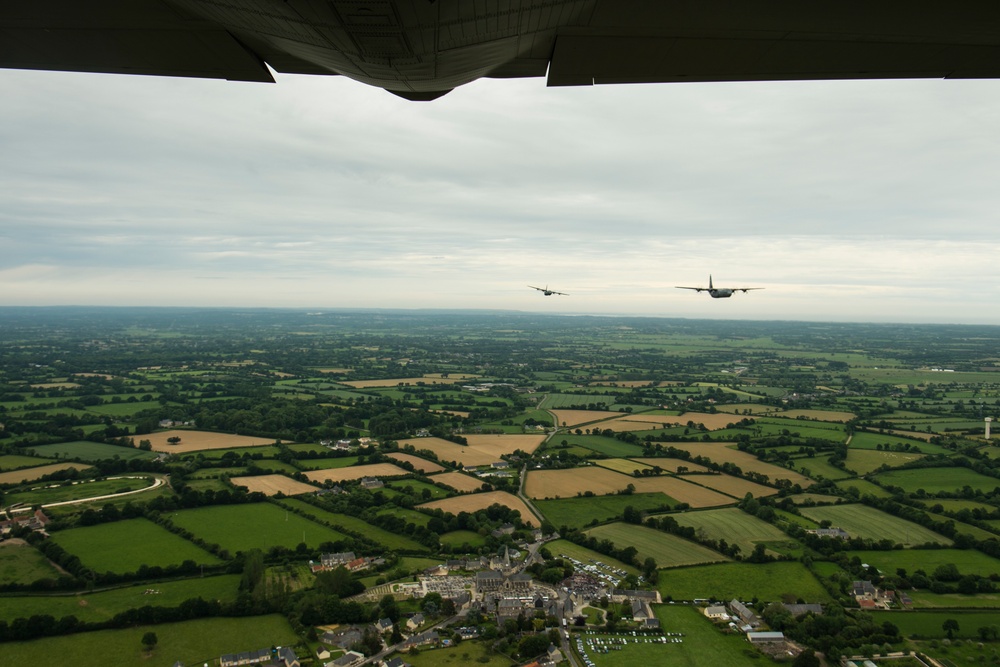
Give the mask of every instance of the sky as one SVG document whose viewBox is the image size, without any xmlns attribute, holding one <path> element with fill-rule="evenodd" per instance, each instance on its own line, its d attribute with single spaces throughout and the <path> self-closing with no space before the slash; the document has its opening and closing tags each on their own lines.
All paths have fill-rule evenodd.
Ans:
<svg viewBox="0 0 1000 667">
<path fill-rule="evenodd" d="M 430 103 L 411 102 L 345 78 L 277 75 L 273 84 L 89 74 L 0 70 L 0 305 L 75 305 L 351 308 L 459 308 L 728 319 L 1000 324 L 1000 81 L 877 81 L 680 84 L 547 88 L 543 79 L 479 80 Z M 716 285 L 764 289 L 718 300 L 674 286 L 706 286 L 711 273 Z M 526 286 L 548 286 L 570 295 L 545 297 Z"/>
</svg>

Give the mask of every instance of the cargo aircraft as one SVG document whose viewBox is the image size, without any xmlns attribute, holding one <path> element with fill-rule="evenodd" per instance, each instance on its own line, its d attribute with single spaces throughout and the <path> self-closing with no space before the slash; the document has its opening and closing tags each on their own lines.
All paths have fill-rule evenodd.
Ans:
<svg viewBox="0 0 1000 667">
<path fill-rule="evenodd" d="M 690 287 L 678 286 L 675 288 L 694 290 L 698 292 L 707 291 L 712 298 L 730 298 L 736 291 L 741 291 L 745 293 L 751 290 L 759 290 L 765 288 L 755 287 L 721 288 L 715 288 L 713 285 L 711 274 L 708 287 Z"/>
<path fill-rule="evenodd" d="M 548 86 L 590 86 L 595 84 L 910 78 L 1000 78 L 1000 2 L 992 0 L 670 0 L 13 0 L 0 1 L 0 68 L 153 75 L 273 82 L 272 72 L 347 77 L 412 100 L 432 100 L 479 78 L 547 77 Z"/>
<path fill-rule="evenodd" d="M 547 286 L 544 288 L 540 288 L 533 286 L 529 285 L 527 286 L 531 288 L 543 292 L 544 296 L 559 295 L 568 295 L 568 294 L 549 289 Z"/>
</svg>

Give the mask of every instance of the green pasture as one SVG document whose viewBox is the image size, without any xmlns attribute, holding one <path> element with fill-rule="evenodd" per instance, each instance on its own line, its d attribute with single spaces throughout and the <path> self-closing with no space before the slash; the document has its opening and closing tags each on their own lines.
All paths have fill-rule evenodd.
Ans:
<svg viewBox="0 0 1000 667">
<path fill-rule="evenodd" d="M 780 509 L 775 508 L 774 511 L 778 518 L 790 524 L 796 524 L 808 530 L 818 528 L 818 524 L 815 522 L 805 517 Z"/>
<path fill-rule="evenodd" d="M 591 404 L 597 404 L 606 406 L 616 401 L 618 397 L 614 396 L 591 394 L 547 394 L 539 404 L 538 408 L 543 410 L 560 409 L 568 409 L 574 406 L 585 406 Z M 609 412 L 608 417 L 614 416 Z"/>
<path fill-rule="evenodd" d="M 848 557 L 858 556 L 863 562 L 876 567 L 885 575 L 895 574 L 897 568 L 903 568 L 909 576 L 918 570 L 922 570 L 930 576 L 938 566 L 954 564 L 962 575 L 975 574 L 985 578 L 995 574 L 1000 576 L 1000 560 L 993 558 L 973 549 L 910 549 L 908 550 L 878 551 L 855 551 L 847 552 Z"/>
<path fill-rule="evenodd" d="M 162 407 L 160 403 L 155 401 L 148 401 L 124 402 L 116 403 L 106 402 L 102 404 L 89 407 L 88 411 L 98 414 L 119 417 L 130 417 L 143 410 L 158 409 Z"/>
<path fill-rule="evenodd" d="M 152 522 L 142 518 L 137 518 L 92 526 L 70 529 L 53 533 L 51 539 L 69 553 L 76 555 L 85 566 L 97 572 L 127 573 L 137 571 L 142 565 L 165 567 L 180 564 L 189 559 L 198 564 L 217 564 L 222 562 L 213 555 Z"/>
<path fill-rule="evenodd" d="M 852 447 L 848 452 L 845 464 L 847 468 L 862 476 L 875 471 L 883 465 L 887 465 L 891 468 L 898 467 L 923 457 L 925 455 L 905 452 L 898 452 L 857 449 Z"/>
<path fill-rule="evenodd" d="M 226 482 L 220 479 L 205 478 L 203 479 L 191 479 L 187 480 L 187 487 L 200 492 L 209 490 L 216 491 L 228 491 L 233 488 Z"/>
<path fill-rule="evenodd" d="M 406 479 L 386 482 L 386 486 L 413 495 L 421 501 L 425 500 L 434 500 L 447 497 L 451 494 L 442 488 L 436 485 L 418 480 L 412 479 Z M 430 495 L 424 496 L 424 490 L 428 491 Z"/>
<path fill-rule="evenodd" d="M 42 579 L 57 579 L 61 574 L 55 567 L 43 554 L 27 544 L 14 541 L 0 542 L 0 585 L 16 583 L 27 584 Z"/>
<path fill-rule="evenodd" d="M 30 456 L 18 455 L 0 455 L 0 472 L 5 471 L 15 470 L 49 464 L 57 462 L 54 459 L 42 458 Z"/>
<path fill-rule="evenodd" d="M 209 479 L 220 478 L 224 475 L 229 476 L 241 476 L 246 474 L 247 467 L 225 467 L 223 468 L 203 468 L 193 471 L 188 477 L 189 480 L 198 479 Z"/>
<path fill-rule="evenodd" d="M 907 493 L 914 493 L 922 489 L 929 494 L 934 494 L 940 491 L 954 492 L 968 486 L 975 490 L 980 490 L 987 494 L 992 493 L 994 489 L 1000 487 L 1000 479 L 984 475 L 963 467 L 949 467 L 947 468 L 929 468 L 887 471 L 876 476 L 877 481 L 884 485 L 890 485 L 902 488 Z"/>
<path fill-rule="evenodd" d="M 841 469 L 829 464 L 829 456 L 824 457 L 811 457 L 795 459 L 796 469 L 801 473 L 815 480 L 823 479 L 836 480 L 852 477 L 852 473 Z"/>
<path fill-rule="evenodd" d="M 181 455 L 183 459 L 202 457 L 206 459 L 215 460 L 224 458 L 229 453 L 235 454 L 237 458 L 241 458 L 245 455 L 252 458 L 272 458 L 280 454 L 280 449 L 276 446 L 272 444 L 259 446 L 211 449 L 200 450 L 195 454 L 188 453 Z"/>
<path fill-rule="evenodd" d="M 85 622 L 103 622 L 126 610 L 148 606 L 169 608 L 176 607 L 186 600 L 200 597 L 206 600 L 216 600 L 226 603 L 235 601 L 241 575 L 221 575 L 138 585 L 97 592 L 62 595 L 26 595 L 0 596 L 0 619 L 9 622 L 18 617 L 27 618 L 34 615 L 50 615 L 56 619 L 72 615 Z"/>
<path fill-rule="evenodd" d="M 972 536 L 975 540 L 998 539 L 998 534 L 973 525 L 959 521 L 951 517 L 942 514 L 938 514 L 931 512 L 926 513 L 937 522 L 951 522 L 958 534 L 963 534 Z"/>
<path fill-rule="evenodd" d="M 4 663 L 12 665 L 48 665 L 64 663 L 68 656 L 73 667 L 171 667 L 178 662 L 188 665 L 215 664 L 221 655 L 270 647 L 274 645 L 295 646 L 299 639 L 283 615 L 273 615 L 233 618 L 206 618 L 183 622 L 114 630 L 104 630 L 22 642 L 8 642 L 3 645 Z M 154 630 L 159 641 L 152 653 L 147 654 L 141 641 L 144 633 Z"/>
<path fill-rule="evenodd" d="M 841 528 L 852 536 L 876 540 L 888 539 L 894 543 L 909 546 L 931 543 L 950 545 L 951 540 L 920 525 L 891 515 L 861 504 L 845 504 L 839 505 L 799 508 L 802 514 L 815 521 L 829 520 L 832 526 Z"/>
<path fill-rule="evenodd" d="M 504 655 L 489 648 L 483 643 L 478 641 L 464 641 L 456 646 L 441 648 L 420 650 L 415 654 L 410 652 L 399 654 L 393 654 L 394 657 L 401 657 L 407 663 L 415 667 L 466 667 L 472 665 L 482 665 L 486 667 L 509 667 L 517 663 Z"/>
<path fill-rule="evenodd" d="M 907 637 L 934 638 L 946 638 L 946 633 L 942 627 L 945 621 L 951 619 L 958 623 L 959 629 L 953 633 L 956 638 L 973 638 L 978 641 L 978 628 L 983 626 L 1000 625 L 1000 611 L 971 611 L 957 610 L 939 611 L 921 610 L 901 611 L 889 610 L 872 614 L 873 618 L 880 622 L 889 621 L 898 627 L 902 636 Z"/>
<path fill-rule="evenodd" d="M 739 546 L 743 555 L 750 556 L 757 544 L 762 543 L 769 547 L 778 548 L 780 542 L 782 551 L 801 549 L 800 545 L 779 529 L 771 524 L 746 513 L 736 507 L 719 509 L 680 513 L 671 516 L 681 525 L 694 527 L 698 535 L 713 540 L 723 539 L 730 544 L 735 544 Z"/>
<path fill-rule="evenodd" d="M 169 519 L 173 524 L 190 532 L 211 544 L 218 544 L 231 554 L 256 548 L 266 552 L 276 546 L 294 550 L 298 544 L 304 542 L 311 548 L 317 548 L 321 543 L 343 541 L 348 537 L 330 528 L 308 520 L 271 503 L 264 502 L 235 505 L 211 506 L 179 511 L 170 515 Z"/>
<path fill-rule="evenodd" d="M 908 593 L 913 603 L 913 609 L 931 609 L 954 608 L 965 609 L 969 608 L 992 609 L 1000 609 L 1000 593 L 979 593 L 972 595 L 954 593 L 936 594 L 929 590 L 922 590 L 908 591 Z"/>
<path fill-rule="evenodd" d="M 937 454 L 942 453 L 950 453 L 950 450 L 923 440 L 882 433 L 863 431 L 856 431 L 853 435 L 849 445 L 851 449 L 865 449 L 876 450 L 880 444 L 884 450 L 888 444 L 890 450 L 897 445 L 910 445 L 909 453 Z"/>
<path fill-rule="evenodd" d="M 630 506 L 641 511 L 665 511 L 676 505 L 677 501 L 662 493 L 642 493 L 629 495 L 615 495 L 547 500 L 533 500 L 536 507 L 548 521 L 558 528 L 565 526 L 572 528 L 579 528 L 621 517 L 626 507 Z"/>
<path fill-rule="evenodd" d="M 355 465 L 358 461 L 358 456 L 345 456 L 347 457 L 333 458 L 307 459 L 297 460 L 299 467 L 304 470 L 316 470 L 337 469 Z"/>
<path fill-rule="evenodd" d="M 399 517 L 408 523 L 411 523 L 417 526 L 426 527 L 431 518 L 429 515 L 419 511 L 403 508 L 394 505 L 391 505 L 380 508 L 377 512 L 378 515 L 390 515 Z"/>
<path fill-rule="evenodd" d="M 997 507 L 981 501 L 963 499 L 931 498 L 921 499 L 921 504 L 930 511 L 940 511 L 957 513 L 964 509 L 972 510 L 979 509 L 989 512 L 995 511 Z"/>
<path fill-rule="evenodd" d="M 873 483 L 863 479 L 849 479 L 840 481 L 835 484 L 840 489 L 846 491 L 853 488 L 858 491 L 859 496 L 870 495 L 876 498 L 886 498 L 891 497 L 892 493 Z"/>
<path fill-rule="evenodd" d="M 322 445 L 318 444 L 289 444 L 285 446 L 291 451 L 299 453 L 304 452 L 326 454 L 330 452 L 330 450 Z"/>
<path fill-rule="evenodd" d="M 36 487 L 31 489 L 9 493 L 5 495 L 4 502 L 11 505 L 21 503 L 32 505 L 38 504 L 42 505 L 73 500 L 77 500 L 119 493 L 126 490 L 133 491 L 151 487 L 154 482 L 152 476 L 132 479 L 123 478 L 119 479 L 89 480 Z"/>
<path fill-rule="evenodd" d="M 157 456 L 155 452 L 138 449 L 137 447 L 125 447 L 89 441 L 73 441 L 71 442 L 61 443 L 37 446 L 32 448 L 33 452 L 40 456 L 65 459 L 79 459 L 87 462 L 116 458 L 124 460 L 139 459 L 151 459 Z"/>
<path fill-rule="evenodd" d="M 784 435 L 786 430 L 789 434 L 802 438 L 814 438 L 839 443 L 846 441 L 846 434 L 844 425 L 836 422 L 824 422 L 807 420 L 787 419 L 776 417 L 756 417 L 753 429 L 760 428 L 763 435 Z"/>
<path fill-rule="evenodd" d="M 619 549 L 631 546 L 637 550 L 639 562 L 643 562 L 648 557 L 652 557 L 660 568 L 667 568 L 724 561 L 729 559 L 719 553 L 701 545 L 668 533 L 646 527 L 617 522 L 596 527 L 586 531 L 587 535 L 592 536 L 599 540 L 610 539 Z"/>
<path fill-rule="evenodd" d="M 455 549 L 464 548 L 467 550 L 474 550 L 486 545 L 486 538 L 473 531 L 465 530 L 457 530 L 440 535 L 440 541 L 442 545 L 447 545 Z"/>
<path fill-rule="evenodd" d="M 355 517 L 343 514 L 334 513 L 317 507 L 301 500 L 289 498 L 279 501 L 283 506 L 300 510 L 315 517 L 317 521 L 344 530 L 354 533 L 381 544 L 390 550 L 426 552 L 428 548 L 411 539 L 375 526 Z"/>
<path fill-rule="evenodd" d="M 727 601 L 733 599 L 749 600 L 755 597 L 764 601 L 782 601 L 786 598 L 793 600 L 801 598 L 809 603 L 830 601 L 829 593 L 802 563 L 791 561 L 779 561 L 765 564 L 752 564 L 744 562 L 735 562 L 687 567 L 660 571 L 657 587 L 664 599 L 690 600 L 704 598 L 720 601 Z"/>
<path fill-rule="evenodd" d="M 550 551 L 552 555 L 557 557 L 563 554 L 586 564 L 597 561 L 632 574 L 640 574 L 634 566 L 626 564 L 618 560 L 574 543 L 564 539 L 559 539 L 554 541 L 546 543 L 545 547 Z"/>
<path fill-rule="evenodd" d="M 611 437 L 586 435 L 578 435 L 568 433 L 559 435 L 554 437 L 561 443 L 564 439 L 570 445 L 579 446 L 597 453 L 613 457 L 625 458 L 638 456 L 642 456 L 642 447 L 632 444 L 623 442 Z"/>
</svg>

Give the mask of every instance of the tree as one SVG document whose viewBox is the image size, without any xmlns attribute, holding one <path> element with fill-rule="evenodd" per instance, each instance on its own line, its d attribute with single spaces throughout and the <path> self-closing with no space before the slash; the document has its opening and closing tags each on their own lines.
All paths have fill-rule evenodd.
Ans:
<svg viewBox="0 0 1000 667">
<path fill-rule="evenodd" d="M 958 622 L 954 619 L 946 619 L 942 625 L 942 629 L 946 632 L 948 639 L 952 639 L 955 632 L 960 630 Z"/>
<path fill-rule="evenodd" d="M 141 641 L 143 645 L 147 651 L 152 651 L 155 647 L 158 642 L 158 638 L 155 632 L 150 631 L 145 633 L 142 638 Z"/>
<path fill-rule="evenodd" d="M 541 654 L 548 648 L 549 640 L 547 634 L 529 635 L 521 640 L 518 646 L 518 653 L 523 658 L 530 658 Z"/>
<path fill-rule="evenodd" d="M 792 663 L 792 667 L 820 667 L 820 660 L 815 654 L 814 650 L 810 648 L 799 654 Z"/>
<path fill-rule="evenodd" d="M 167 439 L 168 444 L 175 445 L 181 442 L 181 437 L 177 436 L 172 436 Z"/>
</svg>

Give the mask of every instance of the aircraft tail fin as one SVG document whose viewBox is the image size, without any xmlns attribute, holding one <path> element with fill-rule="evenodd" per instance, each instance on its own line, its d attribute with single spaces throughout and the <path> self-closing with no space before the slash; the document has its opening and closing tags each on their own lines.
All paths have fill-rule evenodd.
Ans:
<svg viewBox="0 0 1000 667">
<path fill-rule="evenodd" d="M 711 274 L 710 273 L 709 285 L 709 289 L 713 289 L 712 278 Z"/>
</svg>

